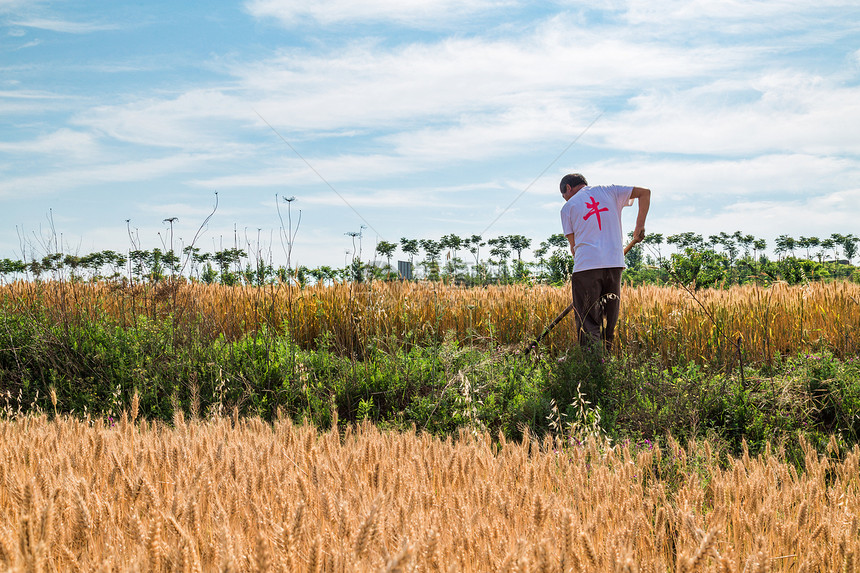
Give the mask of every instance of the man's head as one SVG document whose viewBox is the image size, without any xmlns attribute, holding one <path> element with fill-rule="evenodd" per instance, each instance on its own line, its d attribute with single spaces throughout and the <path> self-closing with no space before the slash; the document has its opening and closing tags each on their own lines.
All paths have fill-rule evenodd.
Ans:
<svg viewBox="0 0 860 573">
<path fill-rule="evenodd" d="M 567 193 L 571 190 L 577 190 L 579 187 L 588 185 L 584 175 L 577 173 L 572 174 L 568 174 L 563 177 L 560 182 L 560 191 L 563 196 L 568 199 Z"/>
</svg>

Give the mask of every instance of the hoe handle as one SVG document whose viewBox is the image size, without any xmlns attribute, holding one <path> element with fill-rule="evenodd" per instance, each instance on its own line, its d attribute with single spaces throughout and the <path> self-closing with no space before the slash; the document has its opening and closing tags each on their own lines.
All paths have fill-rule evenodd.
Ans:
<svg viewBox="0 0 860 573">
<path fill-rule="evenodd" d="M 574 306 L 572 301 L 544 330 L 535 340 L 528 345 L 525 351 L 526 355 L 541 342 L 542 339 L 560 322 L 573 310 Z M 632 248 L 636 244 L 641 241 L 634 238 L 625 247 L 623 252 L 625 256 Z"/>
</svg>

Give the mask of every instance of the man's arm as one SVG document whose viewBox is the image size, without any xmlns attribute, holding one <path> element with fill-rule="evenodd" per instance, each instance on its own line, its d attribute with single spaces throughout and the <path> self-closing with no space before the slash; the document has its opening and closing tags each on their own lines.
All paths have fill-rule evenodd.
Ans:
<svg viewBox="0 0 860 573">
<path fill-rule="evenodd" d="M 638 187 L 634 187 L 629 198 L 638 200 L 638 213 L 635 228 L 633 232 L 633 238 L 638 242 L 642 241 L 645 236 L 645 223 L 649 209 L 651 193 L 650 189 Z"/>
<path fill-rule="evenodd" d="M 569 243 L 571 255 L 575 257 L 575 246 L 574 235 L 575 234 L 572 233 L 565 235 Z"/>
</svg>

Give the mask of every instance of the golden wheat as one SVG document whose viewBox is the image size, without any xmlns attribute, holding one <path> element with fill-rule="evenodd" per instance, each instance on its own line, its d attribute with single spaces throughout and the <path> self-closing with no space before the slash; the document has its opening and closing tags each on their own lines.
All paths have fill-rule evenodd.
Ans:
<svg viewBox="0 0 860 573">
<path fill-rule="evenodd" d="M 798 472 L 775 451 L 721 462 L 705 444 L 671 445 L 666 453 L 588 442 L 579 448 L 561 448 L 549 438 L 539 443 L 528 437 L 518 443 L 465 432 L 445 440 L 415 432 L 384 432 L 368 424 L 322 433 L 282 418 L 270 426 L 257 419 L 177 420 L 174 427 L 148 422 L 118 424 L 41 416 L 0 421 L 0 569 L 12 571 L 500 571 L 830 571 L 855 568 L 860 548 L 860 447 L 840 459 L 807 446 L 803 472 Z"/>
<path fill-rule="evenodd" d="M 479 288 L 461 288 L 435 284 L 405 283 L 341 284 L 300 288 L 277 285 L 262 287 L 231 287 L 173 282 L 151 285 L 96 284 L 53 282 L 35 284 L 20 282 L 0 287 L 0 299 L 7 310 L 18 313 L 47 312 L 55 323 L 109 319 L 126 326 L 148 327 L 145 319 L 171 316 L 173 336 L 180 340 L 194 332 L 213 339 L 223 335 L 228 341 L 264 328 L 278 333 L 288 329 L 296 343 L 310 348 L 328 335 L 334 347 L 353 353 L 369 346 L 440 340 L 450 331 L 458 340 L 479 344 L 491 340 L 498 344 L 521 345 L 538 334 L 570 301 L 569 287 L 528 286 L 522 285 Z M 792 354 L 825 347 L 841 355 L 855 355 L 860 349 L 860 285 L 848 281 L 791 286 L 778 284 L 768 287 L 749 286 L 691 292 L 680 288 L 648 286 L 624 289 L 617 339 L 621 347 L 662 355 L 668 363 L 680 358 L 723 363 L 737 359 L 739 347 L 744 360 L 754 362 L 771 361 L 776 354 Z M 571 319 L 557 327 L 546 340 L 546 349 L 566 349 L 576 343 Z"/>
</svg>

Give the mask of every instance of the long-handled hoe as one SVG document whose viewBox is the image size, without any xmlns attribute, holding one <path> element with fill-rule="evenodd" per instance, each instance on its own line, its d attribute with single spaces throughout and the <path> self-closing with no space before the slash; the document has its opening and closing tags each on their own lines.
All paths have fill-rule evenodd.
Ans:
<svg viewBox="0 0 860 573">
<path fill-rule="evenodd" d="M 525 350 L 526 355 L 539 344 L 544 337 L 573 310 L 574 306 L 572 301 L 545 329 L 534 341 L 529 344 Z M 633 238 L 625 247 L 623 252 L 625 256 L 631 249 L 634 245 L 642 240 Z"/>
</svg>

